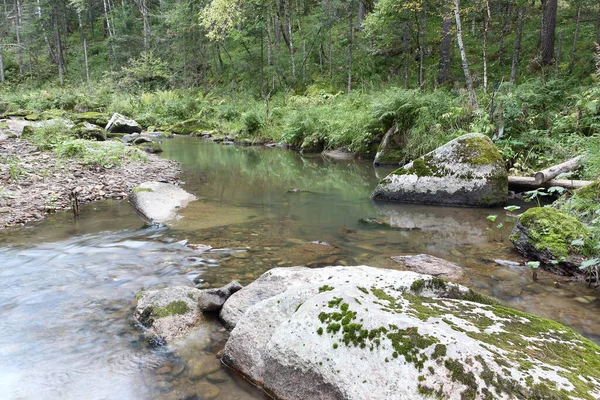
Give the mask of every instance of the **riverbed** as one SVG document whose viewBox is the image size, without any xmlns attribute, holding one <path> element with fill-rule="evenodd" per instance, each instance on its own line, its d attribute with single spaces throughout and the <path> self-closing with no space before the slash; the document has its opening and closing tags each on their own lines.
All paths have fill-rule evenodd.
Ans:
<svg viewBox="0 0 600 400">
<path fill-rule="evenodd" d="M 135 294 L 143 289 L 178 285 L 219 286 L 235 279 L 246 285 L 270 268 L 297 265 L 368 265 L 386 268 L 400 268 L 389 257 L 397 255 L 427 253 L 453 261 L 466 268 L 465 284 L 512 307 L 559 321 L 600 344 L 600 294 L 583 284 L 541 272 L 537 283 L 531 280 L 531 273 L 508 240 L 516 215 L 502 209 L 453 208 L 399 204 L 375 204 L 368 199 L 371 191 L 389 170 L 375 170 L 369 161 L 339 161 L 316 155 L 302 157 L 289 150 L 217 145 L 192 138 L 178 138 L 163 142 L 163 157 L 181 162 L 183 187 L 200 198 L 181 213 L 184 217 L 168 229 L 145 226 L 125 201 L 106 201 L 85 205 L 78 220 L 66 213 L 56 213 L 38 224 L 0 232 L 0 393 L 0 399 L 164 399 L 187 398 L 210 399 L 262 399 L 265 395 L 222 367 L 215 356 L 222 347 L 227 334 L 217 321 L 211 321 L 179 346 L 151 347 L 132 316 Z M 187 244 L 209 244 L 213 249 L 200 255 Z M 493 260 L 517 261 L 521 266 L 502 266 Z M 493 225 L 486 216 L 499 215 Z"/>
</svg>

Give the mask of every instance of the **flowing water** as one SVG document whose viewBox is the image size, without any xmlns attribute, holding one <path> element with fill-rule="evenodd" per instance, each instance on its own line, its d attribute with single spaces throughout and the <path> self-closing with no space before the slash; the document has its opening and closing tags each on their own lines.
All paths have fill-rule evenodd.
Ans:
<svg viewBox="0 0 600 400">
<path fill-rule="evenodd" d="M 262 399 L 266 396 L 221 366 L 215 355 L 223 346 L 227 334 L 215 319 L 207 322 L 197 332 L 178 345 L 155 348 L 150 347 L 132 316 L 135 294 L 142 289 L 179 285 L 219 286 L 235 279 L 246 285 L 270 268 L 297 265 L 368 265 L 386 268 L 400 268 L 389 256 L 408 254 L 427 253 L 454 261 L 465 267 L 467 277 L 463 283 L 510 306 L 559 321 L 600 343 L 600 295 L 584 285 L 541 272 L 535 284 L 526 266 L 500 266 L 495 259 L 523 262 L 507 240 L 515 218 L 503 209 L 488 210 L 393 204 L 373 204 L 369 199 L 370 191 L 388 171 L 375 171 L 369 162 L 329 160 L 319 156 L 302 157 L 288 150 L 222 146 L 195 139 L 179 138 L 164 142 L 164 156 L 182 162 L 184 187 L 200 198 L 182 212 L 183 218 L 168 228 L 145 227 L 126 202 L 103 202 L 83 207 L 82 215 L 76 222 L 67 214 L 55 214 L 37 225 L 0 233 L 0 399 Z M 211 245 L 214 249 L 201 255 L 185 246 L 190 243 Z M 494 225 L 486 218 L 490 213 L 499 215 Z M 370 217 L 371 224 L 360 221 Z"/>
</svg>

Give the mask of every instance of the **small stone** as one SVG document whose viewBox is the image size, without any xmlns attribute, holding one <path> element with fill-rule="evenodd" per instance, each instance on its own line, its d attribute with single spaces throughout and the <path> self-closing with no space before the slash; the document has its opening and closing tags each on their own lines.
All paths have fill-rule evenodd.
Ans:
<svg viewBox="0 0 600 400">
<path fill-rule="evenodd" d="M 193 386 L 196 392 L 198 398 L 208 400 L 216 398 L 220 394 L 220 389 L 216 386 L 211 383 L 204 381 L 202 381 Z"/>
<path fill-rule="evenodd" d="M 205 376 L 213 373 L 220 370 L 222 368 L 219 360 L 213 355 L 209 354 L 199 355 L 193 357 L 188 364 L 188 370 L 190 377 L 195 379 L 199 379 Z"/>
<path fill-rule="evenodd" d="M 214 383 L 223 383 L 228 381 L 231 379 L 227 373 L 224 369 L 220 369 L 220 370 L 208 375 L 206 378 L 209 382 Z"/>
</svg>

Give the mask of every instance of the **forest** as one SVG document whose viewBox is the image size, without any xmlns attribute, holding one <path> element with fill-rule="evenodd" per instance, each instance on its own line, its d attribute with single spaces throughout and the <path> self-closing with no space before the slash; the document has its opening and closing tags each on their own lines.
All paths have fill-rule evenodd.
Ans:
<svg viewBox="0 0 600 400">
<path fill-rule="evenodd" d="M 178 123 L 192 121 L 195 128 L 243 136 L 269 138 L 309 151 L 340 147 L 372 157 L 384 133 L 394 125 L 408 137 L 404 157 L 408 161 L 465 132 L 481 132 L 492 137 L 509 163 L 512 175 L 523 175 L 581 153 L 590 153 L 583 178 L 594 179 L 600 170 L 597 139 L 599 116 L 596 42 L 600 35 L 600 5 L 590 1 L 453 0 L 381 1 L 337 0 L 157 0 L 3 0 L 0 26 L 0 114 L 87 111 L 119 112 L 137 119 L 143 126 L 166 130 Z"/>
</svg>

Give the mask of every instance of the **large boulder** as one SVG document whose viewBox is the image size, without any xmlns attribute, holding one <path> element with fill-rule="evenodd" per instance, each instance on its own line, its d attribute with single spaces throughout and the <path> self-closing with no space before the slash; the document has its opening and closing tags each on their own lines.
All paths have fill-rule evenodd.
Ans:
<svg viewBox="0 0 600 400">
<path fill-rule="evenodd" d="M 222 361 L 279 399 L 422 399 L 431 397 L 455 399 L 564 398 L 597 399 L 600 393 L 600 347 L 558 323 L 497 305 L 493 300 L 477 294 L 462 286 L 412 272 L 405 272 L 360 266 L 311 269 L 301 267 L 274 269 L 232 296 L 225 304 L 221 314 L 229 313 L 229 323 L 235 325 L 223 351 Z"/>
<path fill-rule="evenodd" d="M 109 132 L 128 133 L 138 133 L 142 132 L 142 127 L 134 120 L 128 118 L 118 113 L 114 113 L 106 125 L 105 130 Z"/>
<path fill-rule="evenodd" d="M 481 134 L 467 134 L 453 140 L 420 158 L 391 173 L 379 183 L 371 197 L 375 200 L 467 206 L 492 207 L 506 203 L 508 195 L 508 177 L 501 154 L 489 138 Z"/>
<path fill-rule="evenodd" d="M 81 113 L 78 113 L 71 116 L 76 121 L 92 123 L 92 124 L 104 126 L 108 123 L 107 115 L 99 112 L 85 112 Z"/>
<path fill-rule="evenodd" d="M 129 201 L 140 215 L 147 221 L 154 224 L 162 224 L 177 218 L 177 211 L 182 208 L 188 205 L 188 203 L 196 199 L 196 197 L 179 187 L 172 184 L 157 182 L 144 182 L 133 189 L 129 197 Z"/>
<path fill-rule="evenodd" d="M 404 149 L 407 143 L 406 136 L 398 130 L 398 128 L 394 125 L 385 134 L 378 148 L 374 161 L 374 166 L 397 166 L 405 163 L 405 154 Z"/>
<path fill-rule="evenodd" d="M 583 271 L 578 270 L 583 258 L 581 254 L 582 249 L 592 249 L 591 236 L 589 229 L 574 217 L 550 207 L 533 207 L 521 215 L 518 222 L 513 229 L 510 239 L 519 253 L 528 258 L 540 261 L 542 268 L 556 274 L 570 276 L 576 275 L 583 276 Z"/>
</svg>

